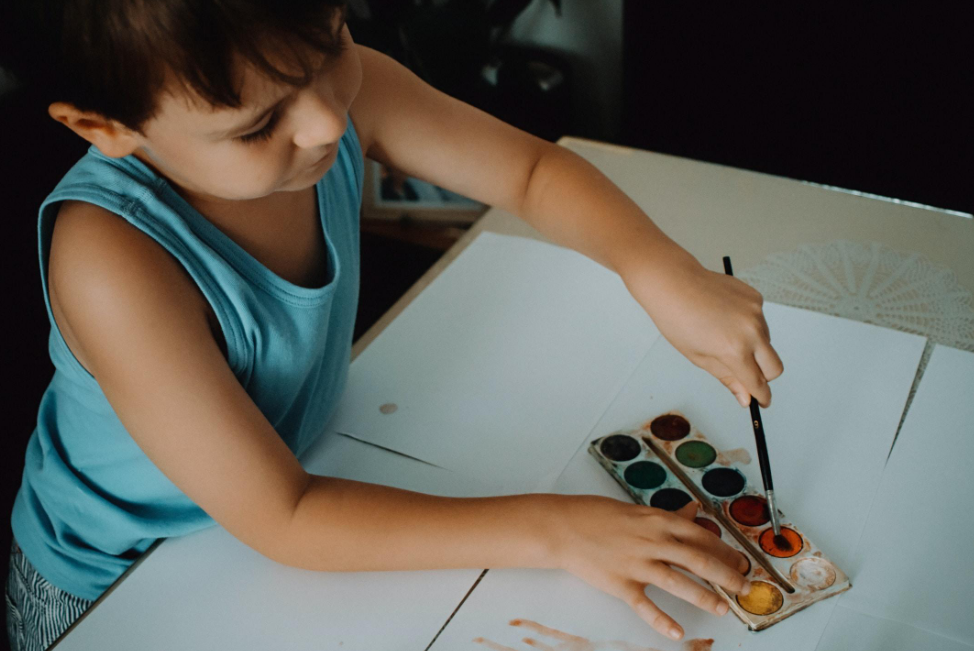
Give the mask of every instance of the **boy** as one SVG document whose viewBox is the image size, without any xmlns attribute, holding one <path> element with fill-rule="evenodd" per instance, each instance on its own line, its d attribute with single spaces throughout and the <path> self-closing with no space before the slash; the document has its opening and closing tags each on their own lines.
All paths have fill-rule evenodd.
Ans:
<svg viewBox="0 0 974 651">
<path fill-rule="evenodd" d="M 745 406 L 753 393 L 764 406 L 771 400 L 767 382 L 783 371 L 762 316 L 760 294 L 735 279 L 707 271 L 659 230 L 627 197 L 590 165 L 568 151 L 527 135 L 432 89 L 389 58 L 353 43 L 337 0 L 113 0 L 46 0 L 16 23 L 27 44 L 9 66 L 49 90 L 49 115 L 94 145 L 40 207 L 41 270 L 52 327 L 51 352 L 57 371 L 43 399 L 12 517 L 14 541 L 8 585 L 8 631 L 15 649 L 44 648 L 156 538 L 181 535 L 218 523 L 252 548 L 281 563 L 322 571 L 503 567 L 561 567 L 625 601 L 656 631 L 678 640 L 684 631 L 645 595 L 652 583 L 719 616 L 727 612 L 726 602 L 673 567 L 684 569 L 736 593 L 749 589 L 741 574 L 746 561 L 712 534 L 691 522 L 691 508 L 676 514 L 598 497 L 534 495 L 478 499 L 449 499 L 307 474 L 296 460 L 329 416 L 345 384 L 358 285 L 357 223 L 364 155 L 467 196 L 506 209 L 620 274 L 633 295 L 677 349 L 721 380 Z"/>
</svg>

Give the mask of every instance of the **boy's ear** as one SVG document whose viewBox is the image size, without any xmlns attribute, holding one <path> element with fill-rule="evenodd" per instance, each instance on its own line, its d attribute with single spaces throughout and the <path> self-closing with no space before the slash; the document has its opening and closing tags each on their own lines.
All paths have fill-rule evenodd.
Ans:
<svg viewBox="0 0 974 651">
<path fill-rule="evenodd" d="M 139 145 L 135 132 L 114 120 L 108 119 L 98 113 L 80 110 L 70 103 L 56 102 L 50 105 L 48 111 L 52 118 L 66 126 L 84 139 L 97 146 L 102 153 L 110 157 L 119 158 L 133 153 Z"/>
</svg>

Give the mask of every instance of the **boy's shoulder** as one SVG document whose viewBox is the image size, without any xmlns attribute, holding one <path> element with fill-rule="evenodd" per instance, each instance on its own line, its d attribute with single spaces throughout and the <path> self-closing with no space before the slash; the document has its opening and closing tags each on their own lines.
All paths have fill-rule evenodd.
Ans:
<svg viewBox="0 0 974 651">
<path fill-rule="evenodd" d="M 79 361 L 90 371 L 92 367 L 85 361 L 92 347 L 107 344 L 98 340 L 104 335 L 119 331 L 118 323 L 127 323 L 135 327 L 147 314 L 157 313 L 161 307 L 175 319 L 202 318 L 209 322 L 212 311 L 195 284 L 180 264 L 160 244 L 118 215 L 102 207 L 82 201 L 68 200 L 59 205 L 51 239 L 47 275 L 51 308 L 61 334 Z"/>
</svg>

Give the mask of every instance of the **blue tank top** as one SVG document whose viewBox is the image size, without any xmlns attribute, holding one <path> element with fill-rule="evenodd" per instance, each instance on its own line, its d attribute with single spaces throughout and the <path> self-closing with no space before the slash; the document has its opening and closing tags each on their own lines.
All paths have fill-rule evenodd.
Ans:
<svg viewBox="0 0 974 651">
<path fill-rule="evenodd" d="M 346 382 L 359 287 L 359 216 L 363 178 L 363 153 L 350 119 L 335 164 L 315 186 L 328 255 L 328 284 L 319 288 L 304 288 L 275 275 L 215 227 L 180 196 L 166 180 L 133 156 L 113 160 L 92 146 L 41 205 L 39 219 L 40 267 L 51 327 L 49 350 L 56 371 L 41 401 L 37 426 L 29 440 L 23 479 L 13 507 L 12 528 L 19 545 L 40 574 L 57 587 L 84 599 L 95 599 L 157 539 L 187 534 L 212 525 L 213 520 L 160 472 L 128 435 L 97 383 L 72 354 L 61 335 L 51 313 L 47 287 L 48 253 L 59 202 L 81 200 L 118 214 L 164 247 L 187 271 L 214 310 L 226 342 L 228 363 L 244 388 L 295 455 L 300 455 L 320 434 L 340 396 Z"/>
</svg>

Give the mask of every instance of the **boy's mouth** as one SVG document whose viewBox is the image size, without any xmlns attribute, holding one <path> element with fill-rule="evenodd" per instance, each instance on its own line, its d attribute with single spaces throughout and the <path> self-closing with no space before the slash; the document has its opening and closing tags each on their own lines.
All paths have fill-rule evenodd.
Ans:
<svg viewBox="0 0 974 651">
<path fill-rule="evenodd" d="M 308 168 L 314 168 L 319 166 L 325 162 L 329 158 L 335 148 L 333 147 L 327 150 L 322 156 L 308 166 Z"/>
</svg>

